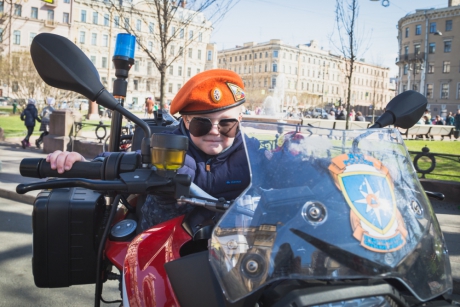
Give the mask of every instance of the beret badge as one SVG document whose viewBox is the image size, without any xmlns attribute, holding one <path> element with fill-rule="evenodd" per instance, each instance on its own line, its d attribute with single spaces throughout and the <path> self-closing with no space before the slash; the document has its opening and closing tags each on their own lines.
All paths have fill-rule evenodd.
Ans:
<svg viewBox="0 0 460 307">
<path fill-rule="evenodd" d="M 227 82 L 227 85 L 232 93 L 234 98 L 235 102 L 238 102 L 245 99 L 245 94 L 243 90 L 238 86 L 234 84 Z"/>
<path fill-rule="evenodd" d="M 222 93 L 220 89 L 216 87 L 212 89 L 210 95 L 211 93 L 211 98 L 214 103 L 219 103 L 222 98 Z"/>
</svg>

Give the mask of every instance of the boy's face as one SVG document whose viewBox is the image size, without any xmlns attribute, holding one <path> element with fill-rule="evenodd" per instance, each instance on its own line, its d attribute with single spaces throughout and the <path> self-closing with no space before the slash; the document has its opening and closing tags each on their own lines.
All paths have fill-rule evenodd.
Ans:
<svg viewBox="0 0 460 307">
<path fill-rule="evenodd" d="M 221 119 L 236 119 L 239 121 L 241 121 L 240 107 L 235 107 L 233 108 L 217 112 L 206 114 L 183 115 L 185 126 L 188 131 L 190 126 L 190 121 L 195 117 L 205 118 L 209 118 L 213 125 L 210 131 L 206 135 L 202 136 L 195 136 L 190 134 L 192 140 L 195 145 L 205 153 L 209 155 L 216 155 L 220 153 L 225 149 L 229 147 L 233 144 L 234 137 L 229 137 L 225 136 L 220 133 L 217 125 Z"/>
</svg>

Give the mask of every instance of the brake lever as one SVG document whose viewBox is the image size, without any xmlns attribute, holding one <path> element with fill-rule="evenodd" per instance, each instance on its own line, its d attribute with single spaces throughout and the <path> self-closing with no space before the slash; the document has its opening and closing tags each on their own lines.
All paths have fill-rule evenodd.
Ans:
<svg viewBox="0 0 460 307">
<path fill-rule="evenodd" d="M 51 180 L 44 182 L 37 182 L 25 184 L 19 184 L 16 188 L 16 192 L 19 194 L 24 194 L 31 191 L 36 190 L 49 189 L 78 187 L 101 191 L 106 190 L 111 190 L 126 191 L 128 187 L 126 184 L 119 180 L 113 181 L 105 181 L 85 179 L 80 179 L 67 179 Z"/>
</svg>

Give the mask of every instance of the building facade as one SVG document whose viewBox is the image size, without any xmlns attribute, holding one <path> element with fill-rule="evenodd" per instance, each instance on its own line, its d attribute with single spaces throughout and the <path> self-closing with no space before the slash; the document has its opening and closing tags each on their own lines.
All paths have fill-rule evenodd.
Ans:
<svg viewBox="0 0 460 307">
<path fill-rule="evenodd" d="M 71 0 L 50 0 L 44 1 L 32 0 L 30 1 L 18 1 L 12 2 L 0 1 L 0 52 L 2 56 L 2 74 L 0 82 L 0 96 L 10 96 L 16 98 L 28 98 L 20 96 L 34 93 L 35 82 L 21 82 L 16 74 L 21 70 L 25 70 L 24 66 L 23 54 L 28 54 L 32 40 L 39 33 L 47 32 L 69 37 L 71 27 L 72 5 Z M 11 76 L 5 68 L 6 64 L 6 60 L 12 65 L 11 69 L 12 73 Z M 26 75 L 21 79 L 27 79 Z"/>
<path fill-rule="evenodd" d="M 291 107 L 296 107 L 300 109 L 310 109 L 314 107 L 330 108 L 340 103 L 345 103 L 347 95 L 346 74 L 346 66 L 343 58 L 319 47 L 316 41 L 312 40 L 309 44 L 290 46 L 277 39 L 273 39 L 268 42 L 260 43 L 251 42 L 231 49 L 222 50 L 218 52 L 218 67 L 235 71 L 242 76 L 250 103 L 249 108 L 262 107 L 268 97 L 275 97 L 280 102 L 276 107 L 278 112 L 282 112 Z M 379 105 L 390 100 L 394 94 L 389 84 L 389 69 L 369 64 L 363 60 L 355 62 L 351 91 L 351 104 L 356 105 Z"/>
<path fill-rule="evenodd" d="M 407 90 L 415 90 L 425 95 L 428 100 L 428 107 L 433 114 L 440 114 L 444 116 L 449 111 L 455 112 L 460 106 L 460 0 L 449 0 L 447 8 L 418 10 L 400 19 L 398 23 L 399 56 L 397 62 L 399 69 L 399 76 L 398 93 Z"/>
<path fill-rule="evenodd" d="M 158 98 L 160 94 L 160 74 L 149 53 L 159 59 L 161 52 L 159 21 L 151 5 L 146 1 L 125 1 L 121 7 L 113 5 L 119 1 L 99 0 L 31 0 L 13 4 L 12 8 L 5 3 L 0 8 L 3 8 L 4 17 L 11 21 L 12 28 L 5 27 L 6 22 L 0 25 L 0 31 L 12 31 L 12 36 L 2 35 L 2 56 L 17 51 L 29 52 L 30 44 L 34 36 L 43 32 L 50 32 L 67 37 L 77 45 L 88 57 L 98 70 L 103 84 L 110 92 L 116 77 L 112 59 L 114 53 L 117 34 L 130 31 L 145 48 L 145 51 L 138 43 L 135 52 L 135 62 L 129 72 L 126 104 L 142 107 L 147 97 Z M 168 31 L 170 43 L 165 51 L 168 65 L 165 83 L 165 98 L 168 103 L 186 81 L 196 74 L 206 69 L 216 67 L 215 45 L 209 43 L 212 28 L 210 23 L 202 13 L 186 9 L 184 0 L 181 7 L 177 7 Z M 11 82 L 2 82 L 3 95 L 15 98 L 26 98 L 22 92 L 15 92 L 11 86 Z"/>
</svg>

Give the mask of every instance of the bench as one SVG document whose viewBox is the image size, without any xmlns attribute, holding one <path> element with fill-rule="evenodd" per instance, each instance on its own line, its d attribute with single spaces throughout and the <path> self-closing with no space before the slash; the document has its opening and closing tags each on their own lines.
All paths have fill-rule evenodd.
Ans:
<svg viewBox="0 0 460 307">
<path fill-rule="evenodd" d="M 401 134 L 407 138 L 405 139 L 414 138 L 414 136 L 420 136 L 433 140 L 435 136 L 440 136 L 442 140 L 446 136 L 450 137 L 453 133 L 455 126 L 433 125 L 421 125 L 417 124 L 410 128 L 406 129 L 402 128 L 398 128 Z"/>
</svg>

